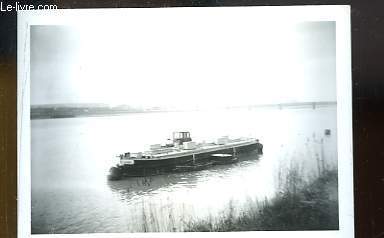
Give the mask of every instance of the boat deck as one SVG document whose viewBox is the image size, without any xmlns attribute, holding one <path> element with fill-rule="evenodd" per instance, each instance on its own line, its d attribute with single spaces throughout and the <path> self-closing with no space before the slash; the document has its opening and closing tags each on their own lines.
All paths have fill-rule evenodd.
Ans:
<svg viewBox="0 0 384 238">
<path fill-rule="evenodd" d="M 227 149 L 234 148 L 242 146 L 250 145 L 256 143 L 256 139 L 252 138 L 247 138 L 243 139 L 237 139 L 229 140 L 227 143 L 223 144 L 209 143 L 205 143 L 197 144 L 195 149 L 188 149 L 173 147 L 167 147 L 148 151 L 144 152 L 142 158 L 130 158 L 136 160 L 153 160 L 166 159 L 183 156 L 193 155 Z"/>
</svg>

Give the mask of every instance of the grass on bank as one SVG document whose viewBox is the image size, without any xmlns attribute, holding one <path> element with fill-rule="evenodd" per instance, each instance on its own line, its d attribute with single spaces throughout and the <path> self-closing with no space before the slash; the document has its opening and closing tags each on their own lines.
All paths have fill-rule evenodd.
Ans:
<svg viewBox="0 0 384 238">
<path fill-rule="evenodd" d="M 198 232 L 216 232 L 239 231 L 272 230 L 337 230 L 339 227 L 338 219 L 337 176 L 337 169 L 326 169 L 322 171 L 320 175 L 309 182 L 303 181 L 297 169 L 291 169 L 287 174 L 284 183 L 283 190 L 278 193 L 275 198 L 261 202 L 253 201 L 249 201 L 245 209 L 238 214 L 235 214 L 234 206 L 230 203 L 227 209 L 227 213 L 220 217 L 213 220 L 212 218 L 188 223 L 185 231 Z"/>
</svg>

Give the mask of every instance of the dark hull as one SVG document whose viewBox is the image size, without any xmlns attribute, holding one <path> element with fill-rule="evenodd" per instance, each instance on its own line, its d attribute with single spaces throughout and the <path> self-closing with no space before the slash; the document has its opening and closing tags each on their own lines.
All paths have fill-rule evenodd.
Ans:
<svg viewBox="0 0 384 238">
<path fill-rule="evenodd" d="M 208 162 L 202 163 L 203 162 L 199 163 L 193 163 L 189 165 L 178 165 L 171 171 L 176 172 L 182 172 L 197 171 L 206 169 L 210 167 L 215 163 L 211 162 Z"/>
<path fill-rule="evenodd" d="M 231 164 L 235 163 L 239 161 L 238 157 L 235 157 L 231 156 L 233 157 L 226 159 L 228 158 L 224 159 L 214 159 L 213 161 L 213 165 L 220 165 Z"/>
<path fill-rule="evenodd" d="M 124 177 L 139 177 L 150 176 L 181 171 L 186 172 L 190 167 L 190 171 L 205 169 L 205 166 L 197 166 L 195 165 L 208 164 L 212 165 L 219 164 L 234 163 L 241 160 L 241 154 L 253 152 L 260 154 L 262 153 L 259 146 L 255 143 L 250 145 L 240 146 L 233 148 L 217 150 L 203 153 L 199 153 L 183 156 L 173 158 L 153 160 L 149 159 L 145 159 L 135 160 L 133 165 L 120 165 L 111 168 L 108 178 L 110 180 L 118 180 Z M 229 154 L 234 155 L 227 161 L 218 162 L 217 157 L 213 156 L 215 154 Z M 234 161 L 233 157 L 237 157 L 238 159 Z"/>
</svg>

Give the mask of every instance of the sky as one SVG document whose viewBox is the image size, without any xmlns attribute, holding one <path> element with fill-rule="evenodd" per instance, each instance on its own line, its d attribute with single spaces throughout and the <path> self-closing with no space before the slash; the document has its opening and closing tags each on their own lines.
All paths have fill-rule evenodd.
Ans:
<svg viewBox="0 0 384 238">
<path fill-rule="evenodd" d="M 250 105 L 275 103 L 317 101 L 336 101 L 336 59 L 335 22 L 271 22 L 254 20 L 248 16 L 232 18 L 222 14 L 199 15 L 193 12 L 189 14 L 167 14 L 152 17 L 142 16 L 134 21 L 121 19 L 113 24 L 41 25 L 31 27 L 30 55 L 31 71 L 31 104 L 86 103 L 105 103 L 113 105 L 127 104 L 132 106 L 197 107 Z"/>
</svg>

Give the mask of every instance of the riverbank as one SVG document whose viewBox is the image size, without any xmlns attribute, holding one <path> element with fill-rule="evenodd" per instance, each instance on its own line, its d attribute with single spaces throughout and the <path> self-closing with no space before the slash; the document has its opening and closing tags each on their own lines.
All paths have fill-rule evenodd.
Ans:
<svg viewBox="0 0 384 238">
<path fill-rule="evenodd" d="M 240 231 L 275 230 L 336 230 L 339 228 L 338 221 L 338 199 L 337 190 L 338 184 L 337 169 L 326 169 L 317 177 L 308 182 L 298 180 L 299 176 L 296 170 L 291 171 L 285 181 L 284 189 L 278 193 L 274 199 L 259 202 L 250 200 L 246 206 L 241 212 L 237 213 L 231 203 L 228 204 L 227 212 L 220 218 L 203 220 L 190 222 L 185 230 L 191 232 L 217 232 Z"/>
</svg>

